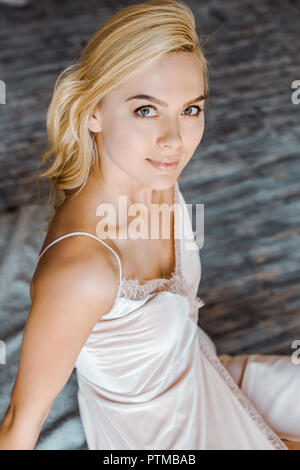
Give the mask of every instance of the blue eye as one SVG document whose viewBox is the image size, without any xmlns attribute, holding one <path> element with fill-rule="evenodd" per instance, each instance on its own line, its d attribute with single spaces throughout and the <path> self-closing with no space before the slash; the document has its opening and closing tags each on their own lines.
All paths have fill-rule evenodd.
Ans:
<svg viewBox="0 0 300 470">
<path fill-rule="evenodd" d="M 191 106 L 190 106 L 187 108 L 185 109 L 196 108 L 198 112 L 196 113 L 198 114 L 187 114 L 193 116 L 198 116 L 202 111 L 202 110 L 199 106 L 195 105 Z"/>
<path fill-rule="evenodd" d="M 155 110 L 157 109 L 153 106 L 147 105 L 137 108 L 134 112 L 134 114 L 138 117 L 144 118 L 149 116 L 145 115 L 137 114 L 141 111 L 145 109 L 151 109 Z M 187 108 L 185 109 L 195 108 L 197 109 L 197 113 L 195 114 L 185 114 L 188 116 L 198 117 L 202 110 L 199 106 L 195 105 L 192 106 L 190 106 Z M 154 116 L 150 116 L 151 117 L 156 117 Z"/>
<path fill-rule="evenodd" d="M 144 106 L 137 108 L 134 112 L 138 117 L 142 117 L 142 118 L 147 117 L 149 116 L 145 115 L 138 114 L 139 112 L 145 109 L 156 109 L 152 106 Z M 152 115 L 151 117 L 153 117 Z"/>
</svg>

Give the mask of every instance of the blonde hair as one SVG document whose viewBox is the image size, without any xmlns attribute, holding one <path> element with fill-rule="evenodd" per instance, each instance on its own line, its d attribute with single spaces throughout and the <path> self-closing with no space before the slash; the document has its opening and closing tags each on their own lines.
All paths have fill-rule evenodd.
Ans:
<svg viewBox="0 0 300 470">
<path fill-rule="evenodd" d="M 41 155 L 42 163 L 53 158 L 51 166 L 46 170 L 38 174 L 38 178 L 49 178 L 51 185 L 50 198 L 54 194 L 53 208 L 55 212 L 65 199 L 71 196 L 76 188 L 75 196 L 85 185 L 94 164 L 99 157 L 95 139 L 95 134 L 88 129 L 88 117 L 107 94 L 125 80 L 167 53 L 183 51 L 193 53 L 202 67 L 204 79 L 204 93 L 208 96 L 208 81 L 207 62 L 204 57 L 196 30 L 195 18 L 191 10 L 182 1 L 168 0 L 152 0 L 125 7 L 109 18 L 91 38 L 83 50 L 78 61 L 66 67 L 59 75 L 55 84 L 52 97 L 47 114 L 47 126 L 49 150 Z M 46 217 L 49 225 L 53 217 Z"/>
</svg>

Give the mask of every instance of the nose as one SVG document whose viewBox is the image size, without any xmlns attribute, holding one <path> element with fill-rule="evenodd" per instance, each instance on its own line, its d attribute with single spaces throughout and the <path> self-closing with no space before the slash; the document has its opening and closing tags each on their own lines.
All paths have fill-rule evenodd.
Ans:
<svg viewBox="0 0 300 470">
<path fill-rule="evenodd" d="M 182 139 L 179 124 L 177 119 L 172 120 L 168 120 L 163 124 L 162 124 L 160 128 L 160 132 L 158 140 L 158 144 L 162 147 L 175 149 L 179 148 L 182 144 Z"/>
</svg>

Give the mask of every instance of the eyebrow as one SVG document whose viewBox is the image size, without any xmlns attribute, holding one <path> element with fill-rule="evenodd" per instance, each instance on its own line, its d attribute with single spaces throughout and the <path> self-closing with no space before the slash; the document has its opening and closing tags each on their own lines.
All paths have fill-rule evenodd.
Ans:
<svg viewBox="0 0 300 470">
<path fill-rule="evenodd" d="M 162 106 L 167 107 L 168 105 L 166 102 L 152 96 L 145 94 L 139 94 L 128 98 L 125 100 L 126 102 L 134 99 L 145 99 L 153 102 Z M 184 103 L 184 106 L 187 106 L 193 103 L 205 100 L 208 98 L 208 94 L 203 94 L 205 95 L 201 95 L 194 99 L 189 101 L 186 103 Z"/>
</svg>

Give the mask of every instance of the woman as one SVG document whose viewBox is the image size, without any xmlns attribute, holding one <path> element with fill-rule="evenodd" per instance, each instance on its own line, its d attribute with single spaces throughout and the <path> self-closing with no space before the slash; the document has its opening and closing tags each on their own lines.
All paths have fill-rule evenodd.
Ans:
<svg viewBox="0 0 300 470">
<path fill-rule="evenodd" d="M 40 431 L 55 398 L 67 381 L 75 365 L 77 373 L 79 409 L 89 449 L 288 449 L 240 389 L 245 358 L 224 355 L 219 359 L 213 342 L 197 324 L 197 310 L 204 303 L 196 296 L 201 274 L 200 260 L 186 206 L 178 185 L 179 177 L 201 140 L 204 132 L 204 104 L 208 96 L 207 67 L 196 32 L 193 14 L 183 3 L 172 1 L 151 1 L 122 9 L 108 20 L 90 40 L 77 63 L 67 68 L 57 80 L 48 114 L 49 150 L 42 159 L 55 158 L 50 168 L 41 175 L 49 177 L 55 190 L 54 216 L 51 220 L 31 284 L 32 305 L 24 332 L 18 372 L 0 434 L 0 449 L 31 449 L 35 447 Z M 131 217 L 137 204 L 141 208 L 140 225 L 159 231 L 159 237 L 138 238 L 119 202 L 124 196 Z M 166 238 L 161 235 L 161 226 L 150 210 L 156 203 L 160 207 L 175 208 L 167 224 L 171 234 Z M 103 224 L 99 219 L 106 208 L 111 209 Z M 285 362 L 285 372 L 291 374 L 289 364 Z M 220 360 L 231 370 L 231 376 Z M 280 432 L 280 419 L 275 422 Z"/>
</svg>

